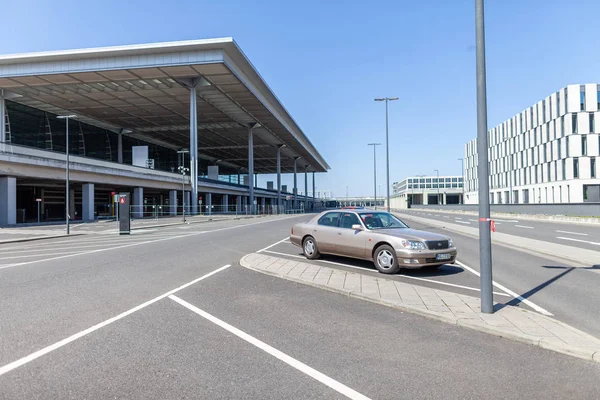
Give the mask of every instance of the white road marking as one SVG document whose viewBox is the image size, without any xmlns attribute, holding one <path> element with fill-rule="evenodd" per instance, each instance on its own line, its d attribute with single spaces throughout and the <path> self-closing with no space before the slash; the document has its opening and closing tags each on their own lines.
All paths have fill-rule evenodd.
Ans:
<svg viewBox="0 0 600 400">
<path fill-rule="evenodd" d="M 469 221 L 474 222 L 480 222 L 476 219 L 469 219 Z"/>
<path fill-rule="evenodd" d="M 324 374 L 280 351 L 260 340 L 204 311 L 180 298 L 171 294 L 169 298 L 191 311 L 258 348 L 270 355 L 282 361 L 292 367 L 327 386 L 341 394 L 351 399 L 362 400 L 369 400 L 369 398 L 334 379 Z"/>
<path fill-rule="evenodd" d="M 290 217 L 280 218 L 246 224 L 237 225 L 221 228 L 184 234 L 157 239 L 153 239 L 140 242 L 130 243 L 118 246 L 86 251 L 38 260 L 29 261 L 0 266 L 0 270 L 25 265 L 66 258 L 90 254 L 123 248 L 169 240 L 190 237 L 210 233 L 246 227 L 261 224 L 279 221 L 298 217 L 296 216 Z"/>
<path fill-rule="evenodd" d="M 535 304 L 529 300 L 524 298 L 516 293 L 492 280 L 492 285 L 512 296 L 537 311 L 544 315 L 553 316 L 553 314 L 541 307 Z M 478 276 L 480 276 L 480 273 L 472 268 L 457 260 L 456 263 L 465 269 L 469 271 Z"/>
<path fill-rule="evenodd" d="M 457 223 L 468 224 L 470 225 L 472 223 L 465 221 L 456 220 L 455 222 Z"/>
<path fill-rule="evenodd" d="M 442 285 L 461 288 L 476 291 L 480 291 L 479 288 L 470 287 L 461 285 L 453 284 L 445 282 L 410 276 L 404 275 L 393 275 L 396 277 L 403 278 L 412 279 L 430 282 Z M 313 261 L 335 265 L 361 270 L 367 272 L 376 274 L 380 274 L 378 271 L 362 267 L 347 264 L 324 260 L 317 259 Z M 303 259 L 307 259 L 303 256 L 289 254 L 267 250 L 263 252 L 269 253 Z M 504 293 L 492 292 L 496 295 L 510 297 L 510 296 Z"/>
<path fill-rule="evenodd" d="M 556 232 L 561 233 L 576 235 L 584 236 L 588 236 L 588 234 L 584 233 L 569 232 L 569 231 L 556 230 Z"/>
<path fill-rule="evenodd" d="M 572 241 L 596 245 L 600 246 L 600 243 L 577 239 L 573 238 L 563 237 L 557 237 L 557 239 Z"/>
<path fill-rule="evenodd" d="M 455 217 L 456 220 L 461 220 L 463 219 L 459 217 Z"/>
<path fill-rule="evenodd" d="M 443 216 L 443 218 L 445 218 L 449 219 L 451 217 L 447 216 Z"/>
<path fill-rule="evenodd" d="M 287 237 L 279 241 L 264 248 L 257 251 L 255 252 L 258 253 L 263 252 L 277 245 L 278 244 L 282 243 L 286 241 L 289 241 L 289 237 Z"/>
<path fill-rule="evenodd" d="M 498 222 L 502 222 L 517 223 L 520 221 L 516 220 L 509 220 L 497 219 L 491 218 L 495 221 Z"/>
<path fill-rule="evenodd" d="M 154 303 L 209 277 L 230 267 L 232 265 L 226 265 L 176 288 L 161 295 L 145 302 L 118 315 L 68 337 L 60 341 L 39 350 L 13 362 L 0 367 L 0 376 L 32 361 L 42 356 L 60 348 L 103 327 L 132 314 Z"/>
<path fill-rule="evenodd" d="M 534 227 L 528 226 L 519 225 L 515 225 L 515 227 L 517 227 L 527 229 L 535 229 Z"/>
</svg>

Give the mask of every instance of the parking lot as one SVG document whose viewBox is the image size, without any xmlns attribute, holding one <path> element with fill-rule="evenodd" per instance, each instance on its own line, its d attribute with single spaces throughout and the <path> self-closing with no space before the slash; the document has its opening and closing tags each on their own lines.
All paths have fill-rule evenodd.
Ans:
<svg viewBox="0 0 600 400">
<path fill-rule="evenodd" d="M 88 235 L 0 246 L 3 258 L 0 279 L 0 399 L 63 398 L 140 398 L 151 399 L 208 398 L 214 399 L 247 398 L 275 399 L 288 398 L 448 398 L 463 399 L 486 393 L 487 398 L 539 397 L 560 399 L 565 397 L 590 398 L 600 390 L 597 364 L 439 322 L 386 307 L 257 273 L 237 266 L 241 256 L 264 249 L 297 257 L 298 249 L 283 241 L 293 223 L 308 220 L 308 216 L 262 218 L 254 220 L 220 221 L 143 230 L 130 236 Z M 445 266 L 438 273 L 418 271 L 393 277 L 473 294 L 472 290 L 448 285 L 476 286 L 476 279 L 454 266 Z M 367 264 L 328 257 L 322 261 L 344 263 L 373 274 Z M 486 379 L 491 373 L 504 379 Z"/>
</svg>

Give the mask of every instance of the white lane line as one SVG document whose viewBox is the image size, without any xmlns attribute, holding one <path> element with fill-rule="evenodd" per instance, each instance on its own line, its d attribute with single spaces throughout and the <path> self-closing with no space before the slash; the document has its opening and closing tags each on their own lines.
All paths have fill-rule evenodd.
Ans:
<svg viewBox="0 0 600 400">
<path fill-rule="evenodd" d="M 576 235 L 584 236 L 588 236 L 588 234 L 584 233 L 569 232 L 569 231 L 556 230 L 556 232 L 560 233 Z"/>
<path fill-rule="evenodd" d="M 470 287 L 461 285 L 453 284 L 445 282 L 422 278 L 404 275 L 394 275 L 394 277 L 411 279 L 430 282 L 437 284 L 448 286 L 461 288 L 474 291 L 480 291 L 479 288 Z M 377 274 L 381 274 L 377 271 L 362 267 L 347 264 L 324 260 L 316 259 L 318 260 L 311 260 L 317 262 L 330 264 L 350 268 L 361 270 L 367 272 Z M 291 257 L 295 258 L 306 259 L 304 256 L 297 255 L 293 255 L 274 251 L 266 250 L 265 253 L 269 253 Z M 496 295 L 510 297 L 510 296 L 504 293 L 496 292 L 492 292 Z"/>
<path fill-rule="evenodd" d="M 189 303 L 176 296 L 172 295 L 169 298 L 184 307 L 236 336 L 272 356 L 282 361 L 292 367 L 327 386 L 350 399 L 363 400 L 369 400 L 369 398 L 345 385 L 305 364 L 241 330 L 227 323 Z"/>
<path fill-rule="evenodd" d="M 445 218 L 449 219 L 451 217 L 447 216 L 443 216 L 443 218 Z"/>
<path fill-rule="evenodd" d="M 517 227 L 527 229 L 535 229 L 534 227 L 528 226 L 519 225 L 515 225 L 515 227 Z"/>
<path fill-rule="evenodd" d="M 563 237 L 555 237 L 558 239 L 570 241 L 572 241 L 596 245 L 600 246 L 600 243 L 577 239 L 573 238 Z"/>
<path fill-rule="evenodd" d="M 246 224 L 237 225 L 209 230 L 179 235 L 158 239 L 148 240 L 141 242 L 130 243 L 118 246 L 86 251 L 77 253 L 64 255 L 45 259 L 29 261 L 0 266 L 0 270 L 25 265 L 66 258 L 96 253 L 146 244 L 159 242 L 169 240 L 190 237 L 210 233 L 246 227 L 261 224 L 276 222 L 292 218 L 297 218 L 297 216 L 280 218 Z"/>
<path fill-rule="evenodd" d="M 226 265 L 209 273 L 156 297 L 113 317 L 64 339 L 51 345 L 41 349 L 22 358 L 0 367 L 0 376 L 32 361 L 38 358 L 70 343 L 99 329 L 121 319 L 134 313 L 156 302 L 209 277 L 230 267 L 232 265 Z"/>
<path fill-rule="evenodd" d="M 533 309 L 539 312 L 544 315 L 553 316 L 553 314 L 541 307 L 537 305 L 529 300 L 524 298 L 516 293 L 492 280 L 492 285 L 503 291 L 527 305 Z M 465 269 L 469 271 L 478 276 L 480 276 L 480 273 L 472 268 L 457 260 L 456 263 Z"/>
<path fill-rule="evenodd" d="M 495 221 L 498 222 L 502 222 L 517 223 L 520 221 L 516 220 L 509 220 L 497 219 L 491 218 Z"/>
<path fill-rule="evenodd" d="M 462 220 L 462 218 L 458 217 L 454 217 L 456 221 L 457 220 Z"/>
<path fill-rule="evenodd" d="M 264 248 L 257 251 L 255 252 L 258 253 L 263 252 L 277 245 L 286 241 L 289 241 L 289 237 L 287 237 L 279 241 Z"/>
<path fill-rule="evenodd" d="M 474 222 L 480 222 L 476 219 L 469 219 L 469 221 Z"/>
<path fill-rule="evenodd" d="M 472 223 L 465 221 L 456 220 L 455 222 L 457 223 L 468 224 L 470 225 Z"/>
</svg>

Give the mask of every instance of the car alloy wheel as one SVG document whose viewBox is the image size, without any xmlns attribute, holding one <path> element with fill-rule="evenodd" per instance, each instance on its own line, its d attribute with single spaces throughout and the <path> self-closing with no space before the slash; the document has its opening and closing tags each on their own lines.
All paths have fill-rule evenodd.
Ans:
<svg viewBox="0 0 600 400">
<path fill-rule="evenodd" d="M 389 269 L 393 268 L 395 263 L 395 259 L 393 255 L 389 250 L 385 249 L 383 249 L 378 253 L 377 257 L 377 261 L 379 265 L 382 269 Z"/>
</svg>

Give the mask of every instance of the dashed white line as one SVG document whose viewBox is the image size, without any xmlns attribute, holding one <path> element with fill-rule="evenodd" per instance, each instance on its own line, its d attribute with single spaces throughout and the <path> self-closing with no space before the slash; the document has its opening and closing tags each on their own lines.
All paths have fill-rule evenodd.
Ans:
<svg viewBox="0 0 600 400">
<path fill-rule="evenodd" d="M 341 394 L 353 400 L 369 400 L 369 398 L 334 379 L 320 372 L 298 360 L 288 355 L 243 331 L 206 312 L 174 295 L 170 295 L 169 298 L 191 311 L 229 332 L 252 345 L 314 379 L 320 382 Z"/>
<path fill-rule="evenodd" d="M 469 225 L 472 223 L 465 221 L 456 220 L 455 222 L 458 223 L 465 224 L 469 224 Z"/>
<path fill-rule="evenodd" d="M 451 217 L 447 216 L 443 216 L 443 218 L 445 218 L 449 219 Z"/>
<path fill-rule="evenodd" d="M 560 233 L 576 235 L 584 236 L 588 236 L 588 234 L 584 233 L 569 232 L 569 231 L 556 230 L 556 232 Z"/>
<path fill-rule="evenodd" d="M 175 293 L 181 290 L 205 279 L 230 267 L 230 265 L 226 265 L 213 271 L 187 283 L 139 305 L 113 317 L 55 343 L 39 350 L 13 362 L 0 367 L 0 376 L 32 361 L 42 356 L 60 348 L 103 327 L 132 314 L 150 305 Z"/>
<path fill-rule="evenodd" d="M 596 245 L 600 246 L 600 243 L 577 239 L 573 238 L 563 237 L 557 237 L 557 239 L 572 241 Z"/>
<path fill-rule="evenodd" d="M 553 316 L 553 314 L 541 307 L 535 304 L 529 300 L 524 298 L 516 293 L 492 280 L 493 286 L 497 287 L 525 304 L 544 315 Z M 456 263 L 465 269 L 469 271 L 478 276 L 480 276 L 480 273 L 472 268 L 457 260 Z"/>
<path fill-rule="evenodd" d="M 535 229 L 534 227 L 528 226 L 519 225 L 515 225 L 515 227 L 517 227 L 527 229 Z"/>
</svg>

